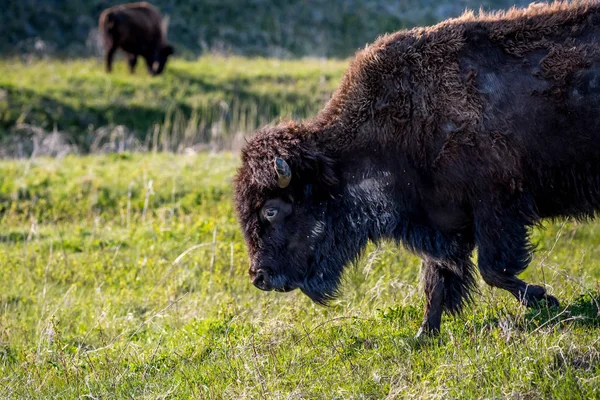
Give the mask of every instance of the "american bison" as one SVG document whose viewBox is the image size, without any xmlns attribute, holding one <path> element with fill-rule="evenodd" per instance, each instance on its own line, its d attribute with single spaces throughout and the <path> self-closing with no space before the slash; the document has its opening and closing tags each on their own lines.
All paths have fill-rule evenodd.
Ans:
<svg viewBox="0 0 600 400">
<path fill-rule="evenodd" d="M 130 73 L 134 73 L 138 55 L 146 61 L 147 68 L 150 74 L 155 75 L 161 74 L 166 64 L 168 57 L 174 53 L 174 47 L 166 41 L 166 26 L 163 26 L 163 21 L 159 10 L 147 2 L 139 2 L 115 6 L 104 10 L 99 19 L 99 31 L 103 38 L 105 53 L 106 71 L 111 72 L 113 59 L 116 52 L 120 47 L 127 55 Z"/>
<path fill-rule="evenodd" d="M 287 291 L 298 288 L 317 303 L 325 303 L 336 296 L 344 267 L 360 255 L 368 241 L 393 239 L 422 256 L 426 305 L 421 332 L 439 332 L 442 310 L 456 315 L 471 298 L 476 285 L 472 252 L 477 247 L 479 272 L 487 284 L 507 290 L 524 305 L 559 304 L 542 286 L 531 285 L 516 277 L 531 261 L 530 229 L 544 218 L 571 217 L 587 219 L 600 209 L 600 2 L 557 3 L 495 13 L 466 14 L 431 27 L 402 31 L 382 37 L 356 55 L 336 92 L 322 111 L 313 120 L 286 123 L 262 129 L 251 138 L 242 151 L 242 163 L 234 182 L 236 211 L 247 243 L 251 265 L 249 271 L 253 284 L 263 290 Z"/>
</svg>

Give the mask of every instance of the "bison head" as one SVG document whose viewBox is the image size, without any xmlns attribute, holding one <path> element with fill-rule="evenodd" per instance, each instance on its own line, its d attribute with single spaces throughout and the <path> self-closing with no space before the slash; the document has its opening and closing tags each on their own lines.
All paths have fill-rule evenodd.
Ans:
<svg viewBox="0 0 600 400">
<path fill-rule="evenodd" d="M 152 69 L 153 75 L 160 75 L 163 71 L 166 65 L 169 56 L 174 54 L 175 50 L 173 46 L 169 44 L 166 44 L 159 50 L 157 58 L 153 65 Z"/>
<path fill-rule="evenodd" d="M 249 274 L 255 286 L 263 290 L 288 291 L 298 288 L 318 303 L 323 303 L 334 296 L 345 264 L 354 256 L 335 230 L 340 229 L 341 197 L 339 191 L 340 182 L 335 160 L 319 142 L 319 137 L 301 125 L 292 122 L 260 131 L 250 139 L 242 152 L 242 163 L 234 182 L 236 209 L 248 247 L 250 262 Z"/>
</svg>

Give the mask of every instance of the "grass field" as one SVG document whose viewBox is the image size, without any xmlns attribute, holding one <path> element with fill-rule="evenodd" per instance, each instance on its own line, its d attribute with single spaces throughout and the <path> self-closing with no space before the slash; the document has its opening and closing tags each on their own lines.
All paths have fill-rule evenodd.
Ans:
<svg viewBox="0 0 600 400">
<path fill-rule="evenodd" d="M 92 150 L 103 127 L 122 125 L 145 147 L 173 151 L 198 143 L 217 142 L 216 146 L 229 146 L 232 135 L 253 131 L 258 127 L 283 117 L 305 118 L 314 114 L 323 106 L 337 85 L 348 61 L 310 59 L 291 61 L 282 61 L 271 59 L 257 59 L 207 57 L 191 61 L 177 59 L 170 61 L 164 74 L 155 78 L 148 75 L 141 59 L 135 75 L 130 75 L 123 59 L 117 60 L 113 74 L 107 75 L 100 59 L 58 61 L 50 59 L 32 60 L 0 59 L 0 144 L 15 133 L 10 130 L 20 123 L 31 124 L 49 131 L 55 129 L 68 135 L 69 141 L 84 151 Z"/>
<path fill-rule="evenodd" d="M 598 314 L 600 266 L 600 223 L 584 224 L 561 220 L 533 233 L 540 248 L 525 278 L 533 282 L 544 282 L 563 303 L 562 309 L 529 311 L 519 307 L 509 295 L 481 284 L 477 302 L 457 318 L 444 318 L 441 337 L 415 339 L 424 302 L 419 286 L 419 259 L 391 245 L 370 246 L 361 262 L 347 270 L 343 296 L 327 308 L 314 305 L 300 293 L 263 293 L 249 284 L 245 247 L 232 210 L 231 178 L 238 162 L 234 154 L 167 155 L 126 153 L 118 155 L 35 159 L 24 161 L 0 161 L 0 398 L 501 398 L 524 399 L 553 398 L 600 398 L 600 318 Z"/>
</svg>

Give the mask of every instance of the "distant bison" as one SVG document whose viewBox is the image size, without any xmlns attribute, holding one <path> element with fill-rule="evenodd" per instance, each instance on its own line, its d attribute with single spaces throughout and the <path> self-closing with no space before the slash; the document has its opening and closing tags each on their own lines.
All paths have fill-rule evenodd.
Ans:
<svg viewBox="0 0 600 400">
<path fill-rule="evenodd" d="M 369 240 L 394 239 L 422 256 L 426 300 L 425 315 L 420 332 L 438 332 L 443 310 L 455 314 L 470 300 L 476 284 L 471 254 L 478 247 L 478 269 L 486 283 L 510 291 L 523 305 L 534 306 L 542 300 L 553 306 L 559 303 L 540 286 L 530 285 L 516 277 L 530 262 L 532 251 L 528 238 L 530 228 L 545 218 L 569 216 L 586 219 L 600 209 L 600 6 L 597 2 L 560 3 L 491 14 L 467 14 L 428 28 L 418 28 L 384 36 L 358 54 L 326 107 L 313 120 L 264 128 L 249 140 L 242 152 L 242 164 L 234 182 L 236 210 L 247 242 L 251 264 L 249 272 L 254 285 L 263 290 L 289 291 L 298 288 L 319 304 L 335 297 L 345 265 L 358 258 Z"/>
<path fill-rule="evenodd" d="M 102 36 L 105 50 L 106 71 L 111 73 L 113 58 L 117 50 L 121 48 L 127 55 L 130 72 L 134 73 L 138 55 L 144 58 L 150 74 L 155 75 L 162 73 L 167 61 L 168 57 L 174 53 L 174 47 L 166 42 L 166 26 L 163 26 L 163 21 L 160 13 L 157 8 L 146 2 L 141 2 L 115 6 L 104 10 L 99 19 L 99 31 Z"/>
</svg>

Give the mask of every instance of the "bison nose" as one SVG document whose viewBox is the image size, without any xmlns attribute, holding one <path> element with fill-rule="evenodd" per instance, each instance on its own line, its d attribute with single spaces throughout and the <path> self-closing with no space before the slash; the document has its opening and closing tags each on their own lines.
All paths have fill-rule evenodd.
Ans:
<svg viewBox="0 0 600 400">
<path fill-rule="evenodd" d="M 259 269 L 254 272 L 253 276 L 251 276 L 253 284 L 258 288 L 262 290 L 272 290 L 272 281 L 271 276 L 265 269 Z"/>
</svg>

